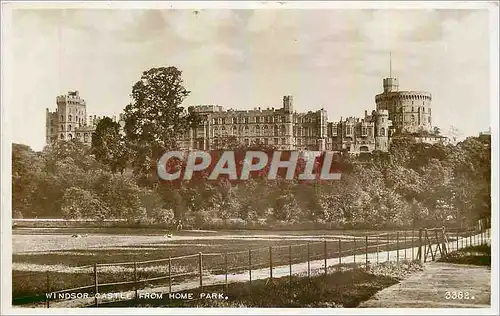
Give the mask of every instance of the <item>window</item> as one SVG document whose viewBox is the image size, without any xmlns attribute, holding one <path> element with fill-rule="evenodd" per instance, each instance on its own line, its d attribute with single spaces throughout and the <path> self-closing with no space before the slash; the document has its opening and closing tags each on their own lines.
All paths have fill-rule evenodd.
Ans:
<svg viewBox="0 0 500 316">
<path fill-rule="evenodd" d="M 73 138 L 72 134 L 68 134 L 69 139 L 71 140 Z"/>
<path fill-rule="evenodd" d="M 278 136 L 279 132 L 278 126 L 275 125 L 274 128 L 274 136 Z"/>
<path fill-rule="evenodd" d="M 60 134 L 60 139 L 64 139 L 64 135 L 62 134 Z"/>
<path fill-rule="evenodd" d="M 362 133 L 361 131 L 362 136 L 367 136 L 367 127 L 366 126 L 362 126 Z"/>
<path fill-rule="evenodd" d="M 53 133 L 53 128 L 50 128 L 50 132 Z"/>
<path fill-rule="evenodd" d="M 351 136 L 352 134 L 352 127 L 351 125 L 347 125 L 346 128 L 346 136 Z"/>
<path fill-rule="evenodd" d="M 68 127 L 69 132 L 70 130 L 71 132 L 72 127 L 70 124 Z"/>
<path fill-rule="evenodd" d="M 278 145 L 279 143 L 279 142 L 278 138 L 274 138 L 274 145 Z"/>
<path fill-rule="evenodd" d="M 256 125 L 255 129 L 257 137 L 258 136 L 260 135 L 260 126 L 258 125 Z"/>
<path fill-rule="evenodd" d="M 285 127 L 283 124 L 280 129 L 280 136 L 286 135 L 285 134 Z"/>
<path fill-rule="evenodd" d="M 71 123 L 72 119 L 72 115 L 69 115 L 68 118 L 68 119 Z"/>
<path fill-rule="evenodd" d="M 284 145 L 286 144 L 285 139 L 286 138 L 281 138 L 281 144 Z"/>
<path fill-rule="evenodd" d="M 84 142 L 88 142 L 88 133 L 84 133 Z"/>
<path fill-rule="evenodd" d="M 64 130 L 63 125 L 60 125 L 60 130 L 63 131 Z"/>
<path fill-rule="evenodd" d="M 62 114 L 61 116 L 61 122 L 65 121 L 64 120 L 64 116 Z"/>
<path fill-rule="evenodd" d="M 380 130 L 380 136 L 385 136 L 385 129 L 383 126 Z"/>
</svg>

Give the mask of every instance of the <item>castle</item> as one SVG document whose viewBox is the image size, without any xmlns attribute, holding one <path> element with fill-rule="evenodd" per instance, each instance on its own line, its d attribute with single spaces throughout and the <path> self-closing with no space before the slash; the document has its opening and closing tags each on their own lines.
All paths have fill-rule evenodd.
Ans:
<svg viewBox="0 0 500 316">
<path fill-rule="evenodd" d="M 85 144 L 90 146 L 93 133 L 99 121 L 102 117 L 90 114 L 87 118 L 86 104 L 85 100 L 80 97 L 78 91 L 71 91 L 66 95 L 56 96 L 57 109 L 51 113 L 47 107 L 46 112 L 46 143 L 50 144 L 57 141 L 77 139 Z M 112 121 L 119 122 L 123 126 L 122 114 L 118 120 L 114 116 Z"/>
<path fill-rule="evenodd" d="M 271 145 L 275 148 L 285 150 L 295 150 L 344 151 L 352 154 L 367 153 L 377 150 L 386 152 L 389 148 L 391 138 L 404 133 L 414 135 L 416 141 L 432 143 L 442 141 L 443 137 L 432 135 L 431 106 L 432 95 L 428 92 L 410 91 L 399 91 L 398 79 L 391 76 L 383 79 L 383 92 L 375 96 L 376 108 L 369 114 L 367 110 L 362 118 L 350 117 L 334 122 L 327 122 L 327 110 L 321 109 L 316 111 L 302 112 L 295 111 L 292 96 L 284 96 L 282 106 L 278 108 L 255 108 L 251 110 L 225 110 L 219 105 L 201 105 L 188 107 L 202 117 L 201 123 L 188 131 L 180 142 L 180 148 L 206 150 L 224 148 L 230 141 L 248 145 L 253 144 Z M 57 110 L 51 113 L 47 108 L 46 139 L 48 144 L 60 140 L 68 140 L 76 138 L 87 144 L 91 144 L 91 138 L 100 117 L 86 115 L 86 104 L 76 91 L 57 97 Z M 122 114 L 118 121 L 123 128 Z M 112 120 L 117 121 L 115 116 Z"/>
</svg>

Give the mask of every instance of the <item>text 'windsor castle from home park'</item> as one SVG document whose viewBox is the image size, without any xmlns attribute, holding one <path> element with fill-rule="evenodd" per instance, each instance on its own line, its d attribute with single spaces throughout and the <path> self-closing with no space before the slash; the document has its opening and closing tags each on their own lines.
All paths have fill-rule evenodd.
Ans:
<svg viewBox="0 0 500 316">
<path fill-rule="evenodd" d="M 350 117 L 334 122 L 328 122 L 326 110 L 322 109 L 316 111 L 298 112 L 294 109 L 293 96 L 284 96 L 282 107 L 261 109 L 260 107 L 249 110 L 225 110 L 220 105 L 200 105 L 190 107 L 202 117 L 201 124 L 187 132 L 180 144 L 181 148 L 206 150 L 223 148 L 232 140 L 244 145 L 261 144 L 284 150 L 311 150 L 346 151 L 353 154 L 376 151 L 388 151 L 391 137 L 403 134 L 412 134 L 416 141 L 431 143 L 442 142 L 447 138 L 432 133 L 431 93 L 416 91 L 399 91 L 398 79 L 391 76 L 383 79 L 383 92 L 375 96 L 376 108 L 369 113 L 365 110 L 364 117 Z M 94 116 L 87 117 L 85 100 L 80 97 L 78 90 L 56 98 L 58 107 L 55 112 L 46 111 L 46 140 L 47 144 L 62 140 L 77 139 L 89 145 L 100 117 Z M 112 117 L 123 128 L 124 124 L 122 114 L 118 118 Z"/>
</svg>

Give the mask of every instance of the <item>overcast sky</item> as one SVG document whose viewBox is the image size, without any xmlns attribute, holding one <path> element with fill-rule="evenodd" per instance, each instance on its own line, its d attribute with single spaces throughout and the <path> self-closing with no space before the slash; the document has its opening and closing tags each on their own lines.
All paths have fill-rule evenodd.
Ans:
<svg viewBox="0 0 500 316">
<path fill-rule="evenodd" d="M 476 10 L 183 10 L 105 10 L 80 9 L 76 10 L 13 10 L 11 30 L 13 55 L 12 73 L 6 74 L 12 85 L 14 98 L 10 107 L 13 141 L 26 144 L 39 151 L 45 144 L 45 109 L 56 109 L 55 96 L 77 89 L 87 102 L 87 114 L 117 115 L 129 101 L 132 85 L 140 78 L 142 71 L 158 66 L 175 66 L 182 70 L 186 88 L 192 92 L 183 105 L 218 104 L 226 108 L 249 109 L 256 107 L 280 107 L 283 95 L 294 95 L 295 109 L 302 111 L 325 108 L 331 121 L 348 116 L 362 116 L 365 110 L 375 109 L 374 95 L 382 91 L 382 78 L 389 76 L 389 52 L 393 52 L 392 74 L 399 78 L 400 90 L 424 90 L 432 93 L 433 123 L 446 131 L 453 124 L 466 135 L 476 135 L 490 126 L 489 22 L 488 11 Z"/>
</svg>

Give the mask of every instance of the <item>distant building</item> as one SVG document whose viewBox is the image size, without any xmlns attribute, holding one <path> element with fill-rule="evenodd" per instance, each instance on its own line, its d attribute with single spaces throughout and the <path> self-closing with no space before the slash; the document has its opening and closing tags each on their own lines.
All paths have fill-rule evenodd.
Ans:
<svg viewBox="0 0 500 316">
<path fill-rule="evenodd" d="M 48 108 L 46 110 L 46 143 L 49 144 L 62 140 L 66 140 L 77 139 L 87 145 L 91 145 L 92 135 L 99 121 L 102 117 L 94 115 L 87 116 L 86 104 L 85 100 L 80 97 L 78 91 L 69 91 L 67 95 L 61 95 L 56 98 L 57 107 L 54 112 L 50 112 Z M 113 117 L 114 122 L 122 121 L 122 115 L 120 115 L 120 121 Z"/>
<path fill-rule="evenodd" d="M 192 129 L 185 135 L 185 139 L 182 143 L 183 147 L 206 150 L 220 148 L 231 138 L 241 144 L 257 144 L 270 145 L 283 150 L 295 149 L 314 150 L 325 150 L 327 141 L 327 115 L 325 110 L 311 111 L 304 113 L 298 113 L 294 111 L 292 96 L 283 96 L 283 107 L 262 109 L 259 107 L 252 110 L 223 110 L 222 106 L 210 105 L 193 106 L 189 109 L 203 116 L 203 122 L 197 127 Z"/>
<path fill-rule="evenodd" d="M 388 152 L 391 139 L 400 135 L 410 135 L 417 142 L 431 143 L 446 142 L 447 138 L 433 133 L 431 106 L 432 97 L 430 93 L 421 91 L 399 91 L 398 79 L 391 76 L 383 79 L 383 92 L 375 96 L 375 109 L 369 114 L 365 111 L 364 117 L 351 117 L 328 123 L 326 110 L 322 109 L 316 111 L 300 112 L 295 111 L 292 96 L 288 95 L 283 97 L 282 107 L 262 109 L 258 106 L 252 110 L 225 110 L 220 105 L 204 105 L 190 106 L 189 110 L 198 113 L 202 119 L 200 124 L 186 132 L 179 144 L 181 148 L 207 150 L 225 148 L 232 142 L 244 145 L 259 144 L 268 145 L 283 150 L 343 151 L 353 154 L 368 153 L 376 150 Z M 78 139 L 86 144 L 91 144 L 92 135 L 101 117 L 91 116 L 87 117 L 86 104 L 76 91 L 57 97 L 57 110 L 51 113 L 47 108 L 46 123 L 46 138 L 47 144 L 60 140 Z M 123 126 L 123 118 L 121 114 L 119 120 L 112 118 Z"/>
<path fill-rule="evenodd" d="M 389 114 L 389 118 L 392 122 L 391 132 L 394 134 L 428 132 L 432 132 L 432 112 L 431 105 L 432 97 L 430 93 L 421 91 L 399 91 L 398 78 L 383 78 L 383 92 L 375 96 L 376 110 L 387 110 Z"/>
</svg>

